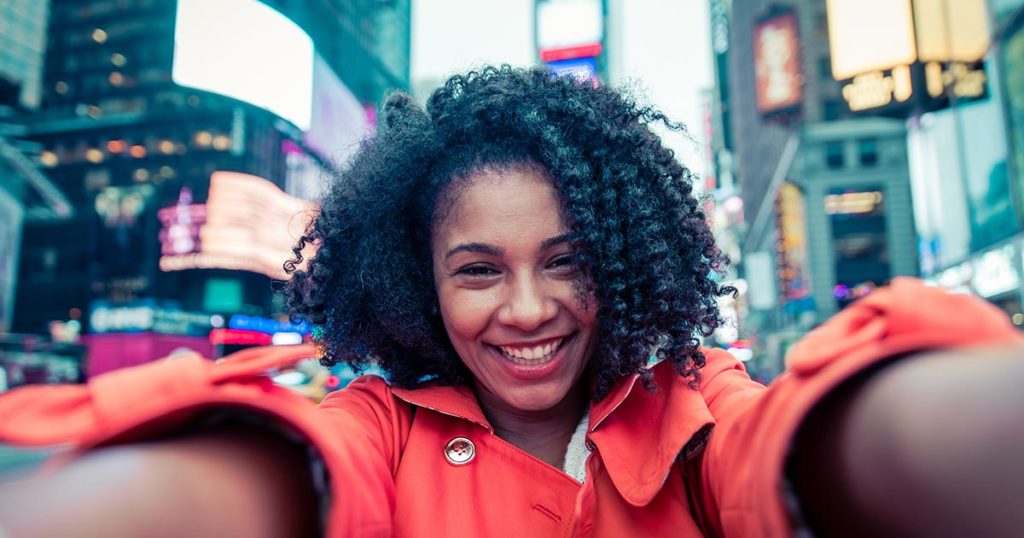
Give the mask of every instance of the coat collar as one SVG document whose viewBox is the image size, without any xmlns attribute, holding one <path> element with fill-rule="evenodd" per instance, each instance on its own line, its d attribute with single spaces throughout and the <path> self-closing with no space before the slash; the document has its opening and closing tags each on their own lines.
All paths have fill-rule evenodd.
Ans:
<svg viewBox="0 0 1024 538">
<path fill-rule="evenodd" d="M 714 422 L 700 392 L 691 388 L 685 379 L 680 377 L 668 363 L 659 363 L 651 367 L 657 390 L 647 391 L 636 374 L 621 380 L 604 399 L 591 405 L 588 438 L 594 442 L 611 479 L 622 497 L 635 506 L 645 506 L 657 495 L 683 449 L 692 438 L 700 438 Z M 429 386 L 415 389 L 392 388 L 393 395 L 410 404 L 474 423 L 493 433 L 493 429 L 484 415 L 471 388 L 466 386 Z"/>
<path fill-rule="evenodd" d="M 493 433 L 493 429 L 480 407 L 473 390 L 467 386 L 433 386 L 429 385 L 414 389 L 391 388 L 392 393 L 400 399 L 412 405 L 432 410 L 436 412 L 456 418 L 467 420 L 484 428 L 489 432 Z"/>
<path fill-rule="evenodd" d="M 643 506 L 651 502 L 658 493 L 668 477 L 673 465 L 681 455 L 687 457 L 696 452 L 693 445 L 687 446 L 691 438 L 701 442 L 714 421 L 700 392 L 690 387 L 687 380 L 677 374 L 670 363 L 662 362 L 651 367 L 656 389 L 651 392 L 643 387 L 638 375 L 634 375 L 621 381 L 606 398 L 592 406 L 590 439 L 596 444 L 611 479 L 622 497 L 632 505 Z M 683 455 L 684 446 L 689 450 Z"/>
</svg>

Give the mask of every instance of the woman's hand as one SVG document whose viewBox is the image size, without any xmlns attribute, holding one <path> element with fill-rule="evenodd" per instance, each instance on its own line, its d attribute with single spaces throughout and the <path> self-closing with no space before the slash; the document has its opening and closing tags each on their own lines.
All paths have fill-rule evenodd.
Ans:
<svg viewBox="0 0 1024 538">
<path fill-rule="evenodd" d="M 809 417 L 798 434 L 790 464 L 790 474 L 811 528 L 822 536 L 1020 536 L 1024 526 L 1024 348 L 986 348 L 925 352 L 899 359 L 867 376 L 855 379 L 825 400 Z"/>
<path fill-rule="evenodd" d="M 249 428 L 233 427 L 215 432 L 150 443 L 108 447 L 88 453 L 58 471 L 40 478 L 0 485 L 0 527 L 10 538 L 58 536 L 267 536 L 308 536 L 316 532 L 319 515 L 305 455 L 302 450 L 271 434 Z"/>
</svg>

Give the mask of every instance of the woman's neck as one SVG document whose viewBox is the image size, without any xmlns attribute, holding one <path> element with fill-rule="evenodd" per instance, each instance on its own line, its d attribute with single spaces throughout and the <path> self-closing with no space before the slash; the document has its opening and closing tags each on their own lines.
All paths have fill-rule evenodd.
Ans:
<svg viewBox="0 0 1024 538">
<path fill-rule="evenodd" d="M 559 469 L 563 468 L 565 453 L 569 442 L 586 408 L 587 396 L 584 382 L 578 382 L 560 402 L 551 408 L 538 411 L 527 411 L 511 408 L 493 394 L 477 385 L 476 392 L 481 408 L 494 430 L 497 436 L 539 459 Z"/>
</svg>

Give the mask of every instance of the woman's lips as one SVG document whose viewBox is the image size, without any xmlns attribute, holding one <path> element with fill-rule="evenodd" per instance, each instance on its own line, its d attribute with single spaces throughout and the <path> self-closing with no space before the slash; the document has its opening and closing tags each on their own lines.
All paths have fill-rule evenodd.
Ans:
<svg viewBox="0 0 1024 538">
<path fill-rule="evenodd" d="M 561 347 L 565 340 L 565 336 L 554 339 L 550 339 L 545 342 L 532 345 L 506 345 L 496 346 L 506 358 L 518 364 L 526 365 L 540 364 L 549 361 Z"/>
<path fill-rule="evenodd" d="M 575 333 L 555 340 L 549 340 L 540 345 L 520 346 L 522 347 L 487 345 L 493 354 L 499 358 L 498 362 L 510 377 L 525 381 L 531 381 L 545 378 L 557 371 L 567 352 L 570 343 Z M 551 343 L 557 344 L 549 349 Z M 547 350 L 547 354 L 539 354 L 538 351 L 542 353 Z"/>
</svg>

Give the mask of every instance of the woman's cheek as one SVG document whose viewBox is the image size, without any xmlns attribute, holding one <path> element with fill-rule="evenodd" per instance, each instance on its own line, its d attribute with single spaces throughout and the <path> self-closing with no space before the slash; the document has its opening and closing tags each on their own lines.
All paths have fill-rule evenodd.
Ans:
<svg viewBox="0 0 1024 538">
<path fill-rule="evenodd" d="M 450 330 L 454 330 L 461 336 L 472 336 L 486 329 L 492 313 L 496 308 L 493 293 L 485 290 L 457 290 L 450 294 L 448 303 L 444 309 Z"/>
</svg>

